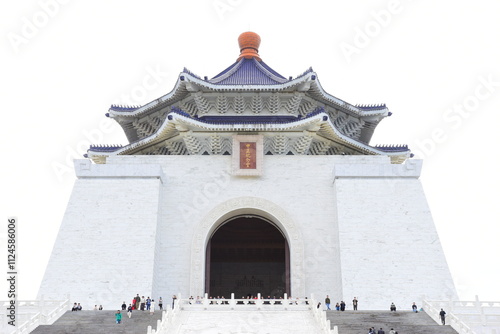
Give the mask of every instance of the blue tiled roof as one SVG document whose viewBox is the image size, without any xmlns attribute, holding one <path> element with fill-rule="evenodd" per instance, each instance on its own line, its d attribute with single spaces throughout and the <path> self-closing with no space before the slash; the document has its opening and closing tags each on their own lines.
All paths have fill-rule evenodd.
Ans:
<svg viewBox="0 0 500 334">
<path fill-rule="evenodd" d="M 386 152 L 404 152 L 409 151 L 408 146 L 409 145 L 377 145 L 374 147 L 381 151 Z"/>
<path fill-rule="evenodd" d="M 207 124 L 221 125 L 240 124 L 283 124 L 290 123 L 315 116 L 326 111 L 323 107 L 319 107 L 305 116 L 306 117 L 286 115 L 263 115 L 247 116 L 237 115 L 229 116 L 205 116 L 193 118 L 187 113 L 176 107 L 172 107 L 171 112 Z"/>
<path fill-rule="evenodd" d="M 378 105 L 356 105 L 356 107 L 362 110 L 381 110 L 386 108 L 386 106 L 385 104 L 382 104 Z"/>
<path fill-rule="evenodd" d="M 129 106 L 115 105 L 111 105 L 110 110 L 116 111 L 120 111 L 131 112 L 136 110 L 141 107 L 139 106 Z"/>
<path fill-rule="evenodd" d="M 282 84 L 288 81 L 288 80 L 272 69 L 262 61 L 258 61 L 254 58 L 249 59 L 243 58 L 241 60 L 236 62 L 213 78 L 207 81 L 213 84 L 222 85 L 273 85 Z"/>
<path fill-rule="evenodd" d="M 117 151 L 117 150 L 122 148 L 122 145 L 103 145 L 105 146 L 99 145 L 90 145 L 89 151 L 96 152 L 112 152 Z"/>
</svg>

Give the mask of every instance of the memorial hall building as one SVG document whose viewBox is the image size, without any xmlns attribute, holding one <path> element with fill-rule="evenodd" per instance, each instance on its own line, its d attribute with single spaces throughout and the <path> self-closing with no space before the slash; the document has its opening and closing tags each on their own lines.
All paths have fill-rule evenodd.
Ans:
<svg viewBox="0 0 500 334">
<path fill-rule="evenodd" d="M 107 114 L 121 126 L 129 142 L 125 146 L 91 145 L 84 159 L 75 160 L 75 184 L 39 292 L 45 298 L 59 299 L 68 294 L 88 310 L 97 304 L 112 309 L 138 294 L 171 301 L 171 296 L 180 293 L 184 296 L 245 296 L 249 295 L 306 297 L 312 294 L 320 300 L 328 294 L 333 302 L 344 300 L 349 304 L 356 296 L 362 309 L 388 309 L 391 302 L 406 308 L 425 299 L 438 300 L 456 299 L 457 295 L 420 179 L 422 160 L 414 159 L 407 145 L 371 145 L 370 141 L 378 124 L 392 114 L 386 105 L 354 105 L 328 93 L 320 83 L 318 74 L 310 68 L 297 77 L 283 77 L 259 56 L 260 36 L 247 31 L 238 38 L 240 54 L 226 55 L 229 66 L 212 78 L 200 77 L 184 68 L 170 92 L 139 107 L 112 105 Z"/>
</svg>

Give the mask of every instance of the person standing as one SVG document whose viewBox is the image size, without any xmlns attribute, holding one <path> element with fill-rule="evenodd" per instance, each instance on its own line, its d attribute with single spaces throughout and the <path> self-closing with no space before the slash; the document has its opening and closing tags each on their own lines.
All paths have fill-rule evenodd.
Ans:
<svg viewBox="0 0 500 334">
<path fill-rule="evenodd" d="M 331 302 L 329 296 L 327 295 L 325 299 L 325 304 L 327 308 L 327 310 L 330 310 L 330 304 Z"/>
<path fill-rule="evenodd" d="M 121 323 L 122 315 L 120 312 L 120 310 L 117 310 L 117 314 L 116 312 L 115 315 L 116 323 L 119 324 Z"/>
<path fill-rule="evenodd" d="M 132 314 L 132 310 L 133 310 L 132 304 L 129 304 L 127 311 L 128 318 L 131 318 Z"/>
<path fill-rule="evenodd" d="M 396 332 L 392 327 L 389 333 L 390 334 L 395 334 Z"/>
<path fill-rule="evenodd" d="M 345 311 L 345 309 L 346 305 L 344 301 L 341 301 L 340 305 L 340 309 L 341 311 Z"/>
<path fill-rule="evenodd" d="M 137 296 L 135 298 L 135 309 L 138 310 L 139 310 L 140 306 L 141 299 L 138 293 Z"/>
<path fill-rule="evenodd" d="M 122 310 L 122 311 L 126 310 L 127 307 L 125 302 L 124 300 L 121 306 Z"/>
<path fill-rule="evenodd" d="M 417 306 L 415 302 L 413 302 L 412 307 L 412 311 L 416 313 L 417 311 L 418 313 L 417 309 Z"/>
<path fill-rule="evenodd" d="M 150 308 L 149 308 L 151 316 L 153 313 L 154 315 L 155 307 L 155 301 L 153 300 L 151 300 L 150 304 Z"/>
<path fill-rule="evenodd" d="M 161 310 L 163 310 L 163 302 L 162 297 L 160 297 L 158 303 L 160 311 Z"/>
<path fill-rule="evenodd" d="M 445 317 L 446 313 L 441 307 L 441 309 L 440 313 L 439 313 L 442 324 L 443 325 L 445 325 Z"/>
<path fill-rule="evenodd" d="M 173 295 L 172 300 L 172 310 L 174 308 L 176 299 L 177 299 L 176 295 Z"/>
<path fill-rule="evenodd" d="M 150 310 L 151 300 L 149 296 L 148 297 L 146 300 L 146 310 Z"/>
<path fill-rule="evenodd" d="M 396 312 L 396 307 L 394 303 L 392 302 L 390 307 L 390 311 L 392 312 Z"/>
<path fill-rule="evenodd" d="M 385 331 L 381 328 L 380 328 L 377 333 L 378 334 L 385 334 Z"/>
<path fill-rule="evenodd" d="M 146 300 L 144 296 L 142 296 L 140 306 L 140 310 L 143 311 L 145 310 Z"/>
<path fill-rule="evenodd" d="M 356 312 L 358 305 L 358 301 L 356 297 L 354 297 L 353 302 L 353 310 L 355 310 Z"/>
</svg>

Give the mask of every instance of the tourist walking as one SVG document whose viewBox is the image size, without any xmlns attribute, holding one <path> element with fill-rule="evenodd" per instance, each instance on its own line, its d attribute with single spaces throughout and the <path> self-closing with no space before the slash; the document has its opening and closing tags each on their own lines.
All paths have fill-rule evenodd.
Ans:
<svg viewBox="0 0 500 334">
<path fill-rule="evenodd" d="M 358 305 L 358 301 L 356 297 L 354 297 L 353 302 L 353 310 L 355 310 L 356 312 Z"/>
<path fill-rule="evenodd" d="M 162 310 L 163 310 L 163 302 L 162 297 L 160 297 L 158 303 L 159 309 Z"/>
<path fill-rule="evenodd" d="M 330 310 L 330 301 L 331 303 L 329 296 L 327 295 L 325 299 L 325 304 L 327 308 L 327 310 Z"/>
<path fill-rule="evenodd" d="M 443 325 L 445 325 L 445 317 L 446 313 L 441 307 L 441 309 L 440 313 L 439 313 L 442 324 Z"/>
<path fill-rule="evenodd" d="M 385 334 L 385 331 L 381 328 L 380 328 L 377 333 L 378 334 Z"/>
<path fill-rule="evenodd" d="M 122 315 L 120 312 L 120 310 L 117 310 L 117 313 L 115 313 L 116 324 L 120 324 L 121 323 Z"/>
</svg>

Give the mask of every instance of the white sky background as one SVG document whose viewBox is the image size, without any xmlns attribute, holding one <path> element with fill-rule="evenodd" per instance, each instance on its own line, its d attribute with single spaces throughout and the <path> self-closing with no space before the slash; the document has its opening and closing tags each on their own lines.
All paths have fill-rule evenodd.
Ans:
<svg viewBox="0 0 500 334">
<path fill-rule="evenodd" d="M 312 65 L 325 91 L 352 104 L 386 103 L 393 114 L 379 125 L 370 144 L 408 144 L 424 161 L 422 180 L 444 250 L 461 299 L 500 300 L 500 241 L 499 164 L 500 84 L 500 2 L 495 0 L 455 1 L 406 0 L 334 1 L 270 1 L 252 0 L 130 1 L 25 0 L 0 2 L 0 107 L 4 118 L 0 140 L 1 163 L 0 268 L 6 273 L 6 229 L 8 215 L 19 218 L 19 288 L 21 300 L 35 298 L 75 179 L 68 160 L 81 157 L 90 143 L 127 144 L 120 128 L 108 124 L 104 115 L 112 103 L 142 105 L 170 91 L 184 66 L 200 76 L 213 77 L 235 61 L 239 54 L 237 39 L 240 33 L 249 30 L 257 32 L 262 40 L 259 53 L 265 62 L 285 77 L 298 75 Z M 0 278 L 0 299 L 6 299 L 7 284 Z M 124 260 L 130 245 L 123 245 L 122 253 L 117 254 L 117 261 Z M 368 31 L 369 36 L 362 39 L 360 31 Z M 351 48 L 349 55 L 341 47 Z"/>
</svg>

